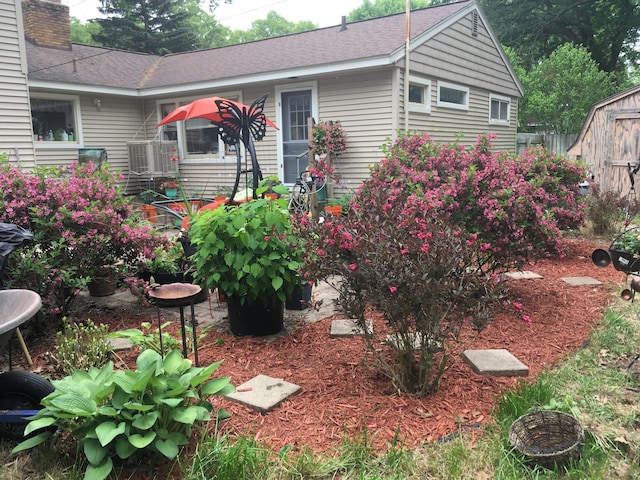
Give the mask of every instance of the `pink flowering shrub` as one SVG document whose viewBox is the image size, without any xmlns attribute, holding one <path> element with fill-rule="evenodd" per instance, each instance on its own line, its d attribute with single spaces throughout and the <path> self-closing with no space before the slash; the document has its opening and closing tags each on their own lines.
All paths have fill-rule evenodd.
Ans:
<svg viewBox="0 0 640 480">
<path fill-rule="evenodd" d="M 487 325 L 494 310 L 502 305 L 503 285 L 493 276 L 474 267 L 483 253 L 478 238 L 468 237 L 456 226 L 436 214 L 435 208 L 419 196 L 408 194 L 404 205 L 398 204 L 374 217 L 357 212 L 347 217 L 330 217 L 321 223 L 303 218 L 297 223 L 309 239 L 305 260 L 307 268 L 304 274 L 307 278 L 326 278 L 339 292 L 338 303 L 347 315 L 355 320 L 363 331 L 366 345 L 376 364 L 398 390 L 419 395 L 427 395 L 437 390 L 443 375 L 460 352 L 459 345 L 472 338 Z M 384 315 L 389 329 L 368 330 L 366 326 L 370 307 Z M 387 341 L 389 333 L 393 341 Z M 379 348 L 387 342 L 387 348 Z"/>
<path fill-rule="evenodd" d="M 578 183 L 583 180 L 585 170 L 582 165 L 539 148 L 527 150 L 518 156 L 493 151 L 491 141 L 495 135 L 480 137 L 474 147 L 468 151 L 461 145 L 435 144 L 427 134 L 402 137 L 386 149 L 386 158 L 372 168 L 371 178 L 364 182 L 356 198 L 355 208 L 389 209 L 397 202 L 403 202 L 403 192 L 409 191 L 421 196 L 452 222 L 463 226 L 466 235 L 476 234 L 486 249 L 485 266 L 494 270 L 502 270 L 522 266 L 528 259 L 563 253 L 562 232 L 579 228 L 584 222 L 585 197 L 578 193 Z M 387 193 L 378 204 L 374 198 L 380 189 Z"/>
<path fill-rule="evenodd" d="M 581 166 L 541 150 L 531 150 L 518 157 L 492 152 L 490 136 L 482 137 L 469 152 L 462 146 L 436 145 L 426 134 L 403 137 L 386 149 L 386 158 L 375 166 L 353 199 L 349 217 L 331 217 L 322 222 L 301 218 L 295 224 L 308 243 L 304 259 L 306 279 L 330 279 L 339 293 L 338 302 L 347 315 L 354 318 L 363 331 L 368 350 L 382 371 L 399 390 L 425 396 L 437 390 L 442 376 L 470 339 L 490 322 L 498 309 L 506 307 L 529 323 L 520 303 L 507 301 L 505 284 L 499 281 L 498 272 L 516 266 L 529 259 L 562 252 L 562 230 L 576 228 L 582 224 L 582 202 L 577 185 L 584 175 Z M 389 327 L 389 331 L 369 332 L 366 320 L 371 307 L 383 315 Z M 379 348 L 386 340 L 387 348 Z"/>
<path fill-rule="evenodd" d="M 92 165 L 72 165 L 68 171 L 50 168 L 38 169 L 33 173 L 23 171 L 5 161 L 0 163 L 0 189 L 3 193 L 0 203 L 0 222 L 17 224 L 32 231 L 34 235 L 34 245 L 22 248 L 10 255 L 6 270 L 13 288 L 27 288 L 36 291 L 41 295 L 46 313 L 57 318 L 66 314 L 74 298 L 86 285 L 103 265 L 115 265 L 122 278 L 130 275 L 140 257 L 153 257 L 156 248 L 165 244 L 166 240 L 155 232 L 150 225 L 144 224 L 133 213 L 132 207 L 117 185 L 118 176 L 109 172 L 104 168 L 93 171 Z"/>
</svg>

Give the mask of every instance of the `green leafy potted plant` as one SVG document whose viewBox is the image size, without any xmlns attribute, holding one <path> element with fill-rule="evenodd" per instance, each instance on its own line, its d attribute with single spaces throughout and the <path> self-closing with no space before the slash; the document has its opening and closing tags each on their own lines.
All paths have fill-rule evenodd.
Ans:
<svg viewBox="0 0 640 480">
<path fill-rule="evenodd" d="M 199 212 L 191 226 L 190 233 L 191 242 L 196 246 L 196 252 L 192 258 L 197 279 L 204 281 L 211 290 L 216 288 L 226 297 L 231 331 L 237 335 L 270 335 L 283 329 L 283 307 L 285 299 L 301 283 L 299 269 L 303 250 L 297 237 L 292 234 L 290 213 L 284 198 L 274 200 L 259 198 L 234 206 L 224 205 L 209 211 Z M 288 190 L 285 186 L 273 186 L 274 192 L 281 193 Z M 266 188 L 261 186 L 257 192 L 260 197 Z"/>
</svg>

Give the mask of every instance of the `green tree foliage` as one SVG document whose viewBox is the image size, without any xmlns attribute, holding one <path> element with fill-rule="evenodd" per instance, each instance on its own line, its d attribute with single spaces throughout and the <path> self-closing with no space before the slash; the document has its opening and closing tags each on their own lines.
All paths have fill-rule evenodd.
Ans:
<svg viewBox="0 0 640 480">
<path fill-rule="evenodd" d="M 239 30 L 232 31 L 229 37 L 229 44 L 243 43 L 295 33 L 316 29 L 319 26 L 311 21 L 303 21 L 296 23 L 288 20 L 274 11 L 269 11 L 265 19 L 253 21 L 250 29 L 245 31 Z"/>
<path fill-rule="evenodd" d="M 632 62 L 639 57 L 634 47 L 640 28 L 640 2 L 636 0 L 550 0 L 546 1 L 534 0 L 479 0 L 486 14 L 501 43 L 513 48 L 528 66 L 535 65 L 538 60 L 549 55 L 560 46 L 566 43 L 572 43 L 586 47 L 601 70 L 623 76 L 625 71 L 625 62 Z"/>
<path fill-rule="evenodd" d="M 372 0 L 364 0 L 361 6 L 353 10 L 348 14 L 347 19 L 349 22 L 363 20 L 385 16 L 400 13 L 406 11 L 406 0 Z M 442 4 L 451 2 L 444 0 L 411 0 L 410 5 L 412 10 L 423 8 L 433 5 Z"/>
<path fill-rule="evenodd" d="M 91 35 L 94 41 L 110 47 L 159 55 L 176 52 L 191 51 L 202 47 L 196 26 L 202 27 L 203 23 L 202 11 L 199 6 L 197 0 L 188 0 L 184 2 L 175 2 L 171 0 L 101 0 L 101 6 L 98 10 L 107 17 L 94 19 L 90 22 L 98 24 L 102 30 Z M 219 2 L 212 0 L 210 4 L 210 10 L 216 7 Z"/>
<path fill-rule="evenodd" d="M 71 38 L 72 42 L 88 45 L 101 45 L 93 39 L 93 34 L 98 34 L 101 30 L 100 24 L 94 23 L 82 23 L 77 17 L 71 17 L 70 24 Z"/>
<path fill-rule="evenodd" d="M 525 90 L 525 96 L 519 103 L 520 131 L 526 131 L 528 126 L 532 125 L 545 130 L 564 134 L 575 133 L 579 131 L 591 106 L 614 92 L 615 88 L 612 75 L 599 69 L 597 64 L 592 58 L 587 48 L 567 43 L 561 46 L 527 72 L 511 50 L 508 50 Z"/>
</svg>

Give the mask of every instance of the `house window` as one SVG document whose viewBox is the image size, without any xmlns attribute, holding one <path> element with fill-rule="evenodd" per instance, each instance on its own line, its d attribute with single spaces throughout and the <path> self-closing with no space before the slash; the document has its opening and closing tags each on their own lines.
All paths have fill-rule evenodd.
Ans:
<svg viewBox="0 0 640 480">
<path fill-rule="evenodd" d="M 438 82 L 438 106 L 442 107 L 459 109 L 468 110 L 469 106 L 469 88 L 443 82 Z"/>
<path fill-rule="evenodd" d="M 496 95 L 490 95 L 489 100 L 490 107 L 489 118 L 489 124 L 495 124 L 508 125 L 510 122 L 510 98 Z"/>
<path fill-rule="evenodd" d="M 210 119 L 200 118 L 192 118 L 187 120 L 169 123 L 162 126 L 161 133 L 163 140 L 177 140 L 181 161 L 186 164 L 197 164 L 227 162 L 236 161 L 236 155 L 233 147 L 226 148 L 219 134 L 219 127 L 211 123 Z M 164 118 L 173 111 L 176 107 L 189 104 L 192 100 L 169 101 L 157 105 L 160 117 Z M 239 101 L 239 94 L 222 94 L 221 97 L 235 101 Z M 216 106 L 212 102 L 212 110 Z"/>
<path fill-rule="evenodd" d="M 429 113 L 431 109 L 431 95 L 430 91 L 431 87 L 431 82 L 414 76 L 409 76 L 409 112 Z"/>
<path fill-rule="evenodd" d="M 77 97 L 58 95 L 53 95 L 44 97 L 40 97 L 36 94 L 32 94 L 30 102 L 34 139 L 36 139 L 36 147 L 40 142 L 44 142 L 51 146 L 52 143 L 67 144 L 72 143 L 79 144 L 77 113 L 79 110 Z"/>
<path fill-rule="evenodd" d="M 186 145 L 186 155 L 211 154 L 218 154 L 220 141 L 218 134 L 219 130 L 217 126 L 212 124 L 210 120 L 202 118 L 188 119 L 184 122 Z"/>
</svg>

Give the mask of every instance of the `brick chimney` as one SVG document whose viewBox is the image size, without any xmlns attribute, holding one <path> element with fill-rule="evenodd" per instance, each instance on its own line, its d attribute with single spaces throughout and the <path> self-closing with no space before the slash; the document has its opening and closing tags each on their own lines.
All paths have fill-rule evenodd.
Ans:
<svg viewBox="0 0 640 480">
<path fill-rule="evenodd" d="M 69 8 L 68 6 L 61 4 L 61 0 L 53 0 L 49 1 L 41 0 L 23 0 L 22 4 L 23 22 L 25 35 L 26 39 L 39 46 L 48 47 L 67 50 L 71 50 L 71 42 Z"/>
</svg>

